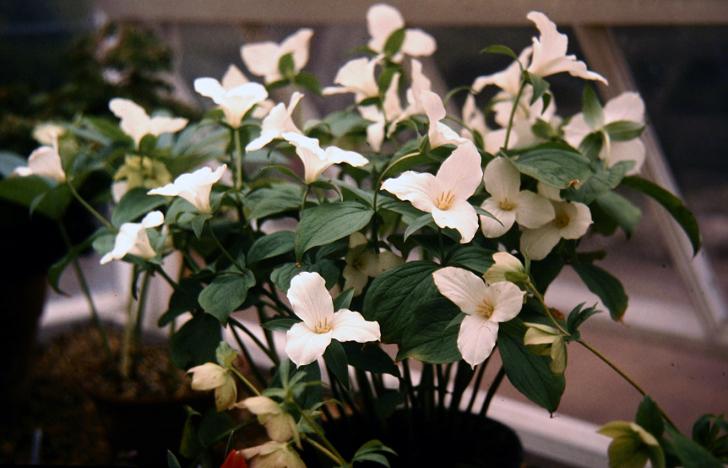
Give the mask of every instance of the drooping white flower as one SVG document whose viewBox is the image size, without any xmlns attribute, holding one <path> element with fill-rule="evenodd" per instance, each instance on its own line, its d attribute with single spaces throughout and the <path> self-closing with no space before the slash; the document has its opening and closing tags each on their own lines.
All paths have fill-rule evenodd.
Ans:
<svg viewBox="0 0 728 468">
<path fill-rule="evenodd" d="M 504 234 L 516 223 L 523 227 L 532 229 L 540 227 L 554 219 L 555 212 L 549 200 L 533 192 L 526 190 L 520 190 L 520 173 L 506 158 L 497 157 L 488 164 L 484 172 L 484 182 L 485 188 L 491 196 L 484 201 L 481 207 L 493 215 L 498 221 L 484 215 L 480 216 L 481 227 L 484 235 L 490 238 L 500 237 Z"/>
<path fill-rule="evenodd" d="M 282 78 L 279 68 L 279 62 L 282 57 L 290 53 L 293 59 L 294 73 L 298 73 L 307 63 L 309 58 L 309 43 L 314 31 L 307 28 L 302 28 L 279 43 L 268 41 L 241 46 L 242 59 L 248 69 L 252 74 L 264 77 L 265 83 L 272 83 Z"/>
<path fill-rule="evenodd" d="M 360 167 L 366 165 L 369 161 L 360 154 L 356 152 L 344 150 L 335 146 L 331 146 L 325 149 L 321 148 L 318 139 L 307 137 L 298 133 L 287 132 L 282 135 L 284 139 L 293 145 L 304 166 L 304 178 L 306 183 L 309 184 L 317 180 L 320 175 L 327 169 L 335 164 L 346 163 L 355 167 Z"/>
<path fill-rule="evenodd" d="M 411 171 L 407 171 L 395 178 L 391 178 L 384 181 L 382 188 L 402 200 L 411 202 L 414 207 L 422 211 L 431 213 L 437 226 L 457 229 L 461 236 L 461 243 L 471 242 L 478 228 L 478 217 L 474 208 L 467 200 L 474 193 L 481 181 L 482 173 L 480 156 L 473 144 L 466 140 L 442 163 L 436 175 Z"/>
<path fill-rule="evenodd" d="M 521 310 L 525 293 L 512 283 L 508 282 L 500 282 L 488 285 L 480 278 L 468 270 L 455 267 L 446 267 L 433 272 L 433 279 L 439 292 L 459 307 L 466 316 L 461 323 L 458 335 L 457 346 L 464 360 L 473 367 L 481 363 L 491 354 L 496 342 L 500 322 L 506 322 L 516 317 Z"/>
<path fill-rule="evenodd" d="M 48 178 L 62 183 L 66 181 L 66 175 L 62 165 L 62 161 L 58 149 L 57 141 L 50 146 L 42 146 L 34 150 L 29 157 L 27 166 L 21 166 L 14 169 L 13 174 L 24 177 L 34 175 Z"/>
<path fill-rule="evenodd" d="M 65 128 L 58 124 L 50 122 L 45 122 L 35 126 L 33 130 L 33 138 L 41 144 L 45 146 L 53 146 L 65 132 Z"/>
<path fill-rule="evenodd" d="M 361 294 L 370 278 L 374 278 L 382 273 L 403 263 L 403 259 L 392 252 L 384 250 L 380 251 L 375 251 L 368 245 L 366 237 L 361 232 L 355 232 L 350 236 L 349 243 L 349 250 L 345 258 L 346 264 L 342 274 L 345 280 L 344 291 L 353 287 L 355 296 Z"/>
<path fill-rule="evenodd" d="M 191 389 L 198 391 L 203 391 L 214 390 L 216 409 L 220 412 L 234 407 L 237 399 L 237 389 L 235 380 L 230 371 L 215 363 L 210 362 L 197 366 L 193 367 L 187 371 L 192 374 Z"/>
<path fill-rule="evenodd" d="M 287 332 L 286 355 L 298 366 L 309 364 L 322 356 L 332 339 L 342 342 L 353 341 L 361 343 L 380 340 L 380 325 L 375 321 L 366 321 L 359 312 L 343 309 L 334 312 L 333 300 L 325 285 L 325 281 L 318 273 L 302 272 L 295 276 L 291 281 L 287 296 L 293 311 L 302 321 L 292 326 Z"/>
<path fill-rule="evenodd" d="M 99 264 L 105 264 L 113 260 L 121 260 L 128 254 L 136 256 L 145 259 L 154 258 L 157 254 L 152 247 L 146 230 L 162 225 L 164 221 L 164 215 L 159 211 L 152 211 L 145 216 L 140 223 L 123 223 L 116 236 L 113 249 L 102 257 Z"/>
<path fill-rule="evenodd" d="M 272 441 L 260 445 L 240 450 L 245 458 L 250 460 L 250 468 L 306 468 L 306 466 L 298 454 L 288 443 Z"/>
<path fill-rule="evenodd" d="M 386 134 L 388 134 L 387 127 L 391 128 L 402 113 L 401 103 L 399 97 L 398 90 L 400 74 L 395 74 L 392 78 L 384 97 L 381 111 L 376 105 L 360 106 L 359 111 L 362 117 L 372 122 L 367 128 L 367 141 L 374 151 L 379 151 Z"/>
<path fill-rule="evenodd" d="M 379 90 L 375 74 L 375 70 L 378 63 L 376 59 L 359 58 L 348 61 L 338 71 L 333 82 L 340 86 L 327 87 L 323 89 L 322 94 L 327 95 L 354 93 L 356 102 L 379 95 Z"/>
<path fill-rule="evenodd" d="M 586 120 L 583 113 L 576 114 L 563 128 L 565 141 L 577 149 L 584 138 L 590 133 L 603 130 L 608 124 L 620 121 L 628 121 L 644 124 L 644 118 L 645 108 L 644 103 L 639 94 L 632 92 L 625 92 L 607 102 L 603 109 L 603 120 L 590 125 Z M 621 161 L 634 161 L 636 165 L 627 173 L 631 175 L 639 172 L 644 162 L 645 156 L 645 147 L 639 137 L 626 141 L 611 141 L 607 131 L 603 133 L 605 139 L 599 157 L 605 161 L 609 167 Z"/>
<path fill-rule="evenodd" d="M 607 84 L 607 80 L 597 73 L 588 70 L 586 64 L 582 61 L 577 60 L 575 55 L 567 55 L 568 37 L 564 34 L 559 33 L 555 24 L 543 13 L 533 11 L 528 13 L 527 18 L 534 23 L 540 32 L 540 36 L 532 39 L 532 55 L 530 63 L 527 69 L 529 73 L 544 77 L 559 73 L 566 72 L 573 76 L 588 80 L 596 80 Z"/>
<path fill-rule="evenodd" d="M 425 110 L 420 99 L 420 95 L 426 91 L 431 91 L 431 82 L 428 77 L 424 74 L 422 64 L 419 60 L 411 59 L 410 82 L 410 87 L 406 93 L 407 105 L 399 117 L 392 124 L 394 127 L 400 121 L 414 115 L 425 114 Z"/>
<path fill-rule="evenodd" d="M 520 275 L 525 275 L 525 270 L 523 265 L 518 258 L 507 252 L 497 252 L 492 255 L 493 265 L 485 272 L 484 277 L 487 283 L 491 284 L 504 281 L 509 281 L 506 277 L 507 274 Z"/>
<path fill-rule="evenodd" d="M 191 173 L 186 173 L 177 177 L 174 182 L 158 188 L 149 191 L 148 195 L 178 196 L 186 200 L 190 203 L 201 213 L 208 213 L 211 211 L 210 200 L 210 194 L 212 186 L 221 179 L 227 168 L 224 163 L 214 171 L 208 167 L 203 167 Z"/>
<path fill-rule="evenodd" d="M 441 121 L 446 117 L 446 111 L 442 100 L 436 93 L 429 91 L 424 91 L 419 94 L 419 98 L 429 122 L 428 131 L 428 137 L 430 145 L 433 148 L 447 144 L 451 144 L 458 145 L 469 140 L 460 136 L 451 128 Z"/>
<path fill-rule="evenodd" d="M 477 108 L 474 95 L 469 94 L 466 99 L 463 107 L 462 114 L 463 121 L 467 128 L 461 129 L 461 136 L 468 138 L 474 141 L 474 133 L 478 133 L 482 139 L 484 144 L 484 148 L 488 153 L 495 154 L 503 147 L 505 141 L 506 129 L 503 128 L 495 130 L 488 128 L 483 113 Z M 509 143 L 516 143 L 517 139 L 516 135 L 512 133 Z"/>
<path fill-rule="evenodd" d="M 253 396 L 235 404 L 236 407 L 248 409 L 252 413 L 257 416 L 258 422 L 265 427 L 268 435 L 273 441 L 282 442 L 286 442 L 294 438 L 298 438 L 296 423 L 292 416 L 283 410 L 279 404 L 270 398 L 263 396 Z"/>
<path fill-rule="evenodd" d="M 214 78 L 199 78 L 194 81 L 194 87 L 195 91 L 204 96 L 210 98 L 223 110 L 226 121 L 232 128 L 238 128 L 244 115 L 252 108 L 256 105 L 265 101 L 268 96 L 267 90 L 261 84 L 252 82 L 245 83 L 232 88 L 226 88 Z"/>
<path fill-rule="evenodd" d="M 249 83 L 250 81 L 237 66 L 230 64 L 222 78 L 221 85 L 226 90 L 230 90 L 239 86 Z M 253 117 L 261 118 L 265 117 L 274 106 L 274 102 L 269 99 L 266 99 L 257 104 L 252 113 Z"/>
<path fill-rule="evenodd" d="M 378 53 L 383 53 L 386 42 L 391 34 L 405 26 L 404 20 L 398 10 L 391 6 L 384 4 L 375 4 L 369 8 L 367 15 L 367 24 L 369 33 L 371 37 L 368 45 L 370 49 Z M 428 56 L 433 54 L 437 47 L 434 38 L 430 35 L 419 29 L 410 28 L 405 30 L 405 37 L 400 50 L 400 54 L 411 56 Z"/>
<path fill-rule="evenodd" d="M 289 103 L 287 107 L 282 103 L 277 104 L 262 121 L 260 135 L 246 146 L 246 151 L 254 151 L 262 148 L 275 139 L 282 137 L 283 133 L 289 132 L 300 133 L 300 131 L 292 119 L 292 115 L 299 102 L 303 98 L 303 94 L 295 91 L 291 96 Z"/>
<path fill-rule="evenodd" d="M 184 128 L 187 124 L 188 120 L 184 118 L 176 118 L 160 116 L 150 117 L 142 107 L 130 100 L 121 98 L 114 98 L 109 103 L 109 108 L 115 116 L 121 119 L 120 128 L 128 135 L 132 138 L 137 147 L 145 135 L 149 135 L 158 136 L 165 133 L 174 133 Z"/>
<path fill-rule="evenodd" d="M 532 260 L 543 260 L 562 238 L 567 239 L 578 239 L 585 234 L 592 222 L 591 212 L 586 204 L 575 202 L 551 201 L 555 214 L 554 219 L 541 227 L 534 229 L 526 229 L 522 232 L 520 240 L 520 251 Z"/>
</svg>

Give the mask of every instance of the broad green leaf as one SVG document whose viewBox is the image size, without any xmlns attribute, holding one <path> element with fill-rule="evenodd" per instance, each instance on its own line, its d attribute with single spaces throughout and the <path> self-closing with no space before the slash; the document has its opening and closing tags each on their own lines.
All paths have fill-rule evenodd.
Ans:
<svg viewBox="0 0 728 468">
<path fill-rule="evenodd" d="M 26 177 L 10 177 L 0 181 L 0 199 L 32 208 L 31 212 L 40 214 L 54 220 L 60 219 L 64 214 L 72 198 L 70 191 L 66 185 L 55 185 L 51 182 L 39 176 L 30 176 Z"/>
<path fill-rule="evenodd" d="M 345 389 L 349 389 L 349 380 L 347 356 L 341 343 L 336 340 L 331 340 L 331 342 L 325 351 L 323 356 L 325 363 L 336 379 Z"/>
<path fill-rule="evenodd" d="M 368 343 L 347 342 L 342 343 L 347 355 L 349 364 L 354 368 L 378 374 L 386 373 L 398 377 L 399 375 L 399 370 L 389 355 L 376 343 Z"/>
<path fill-rule="evenodd" d="M 546 144 L 525 151 L 509 158 L 521 173 L 525 174 L 554 187 L 562 189 L 578 183 L 584 183 L 591 174 L 589 160 L 579 153 L 567 149 Z"/>
<path fill-rule="evenodd" d="M 272 187 L 259 189 L 252 192 L 246 196 L 244 201 L 248 219 L 257 219 L 288 211 L 295 210 L 300 208 L 303 191 L 301 187 L 294 184 L 284 183 L 270 186 Z"/>
<path fill-rule="evenodd" d="M 666 426 L 667 432 L 670 437 L 675 454 L 682 463 L 683 468 L 720 468 L 726 466 L 703 447 L 692 440 L 684 436 L 670 426 Z"/>
<path fill-rule="evenodd" d="M 595 202 L 602 211 L 605 214 L 615 223 L 624 230 L 627 235 L 631 235 L 639 222 L 641 217 L 641 210 L 624 197 L 615 192 L 611 191 L 603 194 L 598 197 Z"/>
<path fill-rule="evenodd" d="M 513 384 L 515 388 L 532 401 L 550 412 L 554 412 L 558 408 L 565 386 L 565 379 L 563 374 L 554 374 L 550 368 L 550 358 L 533 354 L 523 343 L 525 327 L 518 319 L 500 324 L 497 344 L 508 379 Z"/>
<path fill-rule="evenodd" d="M 628 298 L 620 281 L 605 270 L 595 265 L 587 263 L 576 262 L 571 265 L 591 292 L 597 295 L 608 310 L 612 319 L 617 321 L 621 321 L 628 305 Z"/>
<path fill-rule="evenodd" d="M 199 439 L 203 446 L 209 447 L 228 436 L 235 426 L 234 422 L 230 414 L 223 412 L 219 413 L 211 407 L 203 416 L 200 422 L 198 432 Z"/>
<path fill-rule="evenodd" d="M 363 306 L 363 315 L 369 320 L 375 320 L 379 322 L 382 334 L 382 342 L 395 343 L 401 340 L 408 326 L 414 317 L 414 312 L 420 304 L 426 303 L 439 296 L 432 279 L 432 273 L 440 267 L 432 262 L 424 261 L 416 261 L 406 263 L 382 274 L 373 280 L 367 292 Z"/>
<path fill-rule="evenodd" d="M 650 181 L 638 176 L 628 176 L 623 181 L 623 185 L 638 191 L 652 198 L 665 208 L 682 228 L 688 237 L 692 245 L 694 255 L 701 249 L 701 236 L 697 221 L 694 215 L 683 203 L 680 199 L 668 191 Z"/>
<path fill-rule="evenodd" d="M 602 127 L 604 120 L 604 114 L 602 106 L 592 86 L 588 84 L 584 86 L 582 97 L 582 110 L 585 122 L 593 129 L 597 129 Z"/>
<path fill-rule="evenodd" d="M 286 78 L 292 77 L 295 73 L 295 64 L 293 58 L 293 53 L 289 52 L 280 57 L 278 64 L 278 68 L 281 75 Z"/>
<path fill-rule="evenodd" d="M 579 331 L 578 330 L 583 323 L 592 316 L 600 312 L 597 308 L 591 307 L 584 308 L 584 303 L 583 303 L 576 306 L 568 315 L 566 323 L 566 328 L 569 333 L 576 336 L 578 338 Z"/>
<path fill-rule="evenodd" d="M 334 310 L 347 309 L 349 308 L 355 292 L 354 288 L 350 288 L 345 291 L 341 293 L 335 298 L 333 302 L 334 306 Z"/>
<path fill-rule="evenodd" d="M 232 273 L 224 273 L 218 276 L 202 290 L 198 297 L 199 304 L 205 312 L 215 317 L 223 324 L 227 323 L 229 315 L 245 302 L 249 289 L 255 285 L 255 278 L 251 271 L 247 270 L 244 274 Z"/>
<path fill-rule="evenodd" d="M 310 73 L 306 72 L 299 72 L 294 79 L 295 83 L 312 92 L 315 94 L 320 95 L 321 93 L 321 85 L 316 76 Z"/>
<path fill-rule="evenodd" d="M 270 279 L 277 288 L 284 293 L 288 291 L 291 279 L 296 275 L 302 272 L 315 272 L 320 274 L 325 280 L 327 288 L 332 288 L 338 280 L 340 275 L 339 269 L 333 261 L 329 259 L 320 259 L 312 263 L 307 263 L 301 264 L 290 262 L 282 265 L 276 268 L 271 272 Z"/>
<path fill-rule="evenodd" d="M 612 141 L 624 141 L 638 138 L 644 130 L 644 126 L 642 123 L 622 120 L 609 123 L 604 128 Z"/>
<path fill-rule="evenodd" d="M 113 210 L 111 221 L 115 226 L 119 227 L 124 223 L 133 221 L 160 206 L 166 203 L 165 197 L 147 194 L 148 190 L 140 187 L 128 191 L 122 198 Z"/>
<path fill-rule="evenodd" d="M 493 251 L 476 245 L 457 246 L 446 258 L 446 265 L 460 266 L 471 270 L 482 275 L 493 263 L 492 257 Z"/>
<path fill-rule="evenodd" d="M 664 424 L 661 412 L 653 400 L 649 396 L 645 396 L 638 408 L 635 419 L 636 423 L 654 436 L 659 440 L 664 431 Z"/>
<path fill-rule="evenodd" d="M 450 327 L 446 326 L 457 316 L 461 314 L 460 310 L 450 301 L 441 295 L 420 303 L 417 308 L 413 310 L 413 317 L 403 335 L 398 354 L 398 360 L 407 357 L 414 358 L 423 362 L 437 364 L 455 362 L 462 358 L 457 346 L 457 338 L 460 327 Z"/>
<path fill-rule="evenodd" d="M 266 321 L 261 325 L 265 328 L 269 330 L 287 330 L 296 323 L 300 321 L 292 318 L 284 318 L 276 318 Z"/>
<path fill-rule="evenodd" d="M 404 42 L 406 35 L 406 31 L 404 28 L 400 28 L 391 33 L 384 44 L 383 51 L 387 56 L 391 57 L 397 54 L 400 50 Z"/>
<path fill-rule="evenodd" d="M 580 202 L 586 204 L 590 204 L 603 194 L 617 187 L 620 183 L 626 174 L 634 165 L 634 161 L 622 161 L 609 168 L 601 167 L 578 189 L 571 187 L 565 190 L 562 195 L 566 200 Z"/>
<path fill-rule="evenodd" d="M 296 231 L 295 247 L 296 257 L 300 258 L 308 250 L 314 247 L 325 245 L 345 237 L 367 226 L 373 215 L 373 210 L 357 202 L 341 202 L 339 203 L 328 203 L 304 210 L 299 224 Z"/>
<path fill-rule="evenodd" d="M 435 226 L 434 221 L 431 214 L 427 213 L 419 217 L 409 224 L 404 233 L 404 237 L 403 237 L 405 241 L 413 234 L 426 226 L 430 225 Z"/>
<path fill-rule="evenodd" d="M 187 312 L 191 312 L 200 309 L 198 297 L 203 288 L 199 280 L 188 277 L 180 280 L 178 286 L 174 291 L 170 297 L 168 309 L 158 320 L 158 326 L 162 327 L 167 325 L 172 322 L 175 318 Z"/>
<path fill-rule="evenodd" d="M 222 335 L 219 321 L 214 317 L 208 314 L 197 314 L 180 328 L 172 337 L 170 341 L 170 350 L 172 362 L 179 368 L 185 370 L 197 365 L 215 361 L 215 352 Z"/>
<path fill-rule="evenodd" d="M 258 239 L 253 243 L 248 252 L 247 258 L 248 264 L 253 264 L 263 260 L 287 253 L 293 251 L 294 245 L 295 233 L 290 231 L 281 231 L 266 235 Z"/>
</svg>

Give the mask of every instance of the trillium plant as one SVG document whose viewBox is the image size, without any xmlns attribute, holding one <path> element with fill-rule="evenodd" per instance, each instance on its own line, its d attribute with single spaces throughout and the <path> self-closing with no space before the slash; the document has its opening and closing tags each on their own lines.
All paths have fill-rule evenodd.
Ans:
<svg viewBox="0 0 728 468">
<path fill-rule="evenodd" d="M 646 156 L 640 137 L 645 125 L 644 104 L 637 93 L 624 93 L 603 105 L 593 88 L 608 81 L 569 52 L 567 39 L 543 13 L 528 14 L 536 29 L 531 45 L 518 54 L 502 44 L 483 49 L 513 60 L 505 70 L 477 78 L 472 85 L 446 94 L 425 75 L 421 61 L 436 52 L 436 40 L 424 31 L 407 26 L 397 9 L 378 3 L 366 14 L 370 41 L 340 69 L 331 85 L 323 88 L 306 69 L 313 30 L 302 29 L 279 43 L 267 42 L 242 46 L 242 61 L 257 83 L 232 64 L 223 78 L 202 77 L 193 86 L 210 108 L 201 120 L 190 122 L 116 98 L 109 105 L 118 122 L 83 117 L 53 133 L 14 176 L 45 184 L 48 198 L 62 195 L 79 200 L 100 222 L 99 230 L 56 265 L 52 279 L 90 244 L 101 256 L 101 264 L 130 263 L 137 309 L 129 318 L 139 329 L 152 276 L 173 288 L 167 311 L 159 311 L 159 326 L 171 328 L 171 361 L 190 374 L 192 389 L 214 393 L 214 409 L 204 414 L 190 410 L 178 463 L 209 463 L 212 448 L 227 445 L 225 466 L 351 466 L 362 462 L 406 465 L 422 447 L 405 443 L 436 427 L 452 440 L 459 439 L 457 425 L 468 414 L 485 421 L 490 402 L 504 378 L 545 412 L 555 413 L 566 385 L 569 347 L 585 347 L 645 397 L 634 421 L 609 422 L 600 431 L 613 440 L 608 452 L 614 466 L 721 466 L 710 430 L 695 440 L 681 434 L 664 411 L 629 375 L 591 344 L 580 327 L 602 308 L 618 323 L 627 311 L 627 297 L 618 279 L 596 264 L 606 253 L 583 250 L 584 238 L 633 232 L 641 213 L 624 194 L 627 190 L 653 198 L 674 216 L 698 252 L 700 241 L 694 217 L 675 196 L 639 175 Z M 572 268 L 602 305 L 573 304 L 572 311 L 559 311 L 546 304 L 544 294 L 561 271 Z M 565 73 L 584 89 L 581 113 L 560 117 L 548 78 Z M 306 122 L 299 118 L 308 98 L 316 94 L 352 96 L 348 107 Z M 108 175 L 110 209 L 84 198 L 75 187 L 96 171 Z M 265 438 L 250 439 L 239 435 L 250 424 L 259 425 Z M 483 377 L 490 362 L 495 376 L 491 383 Z M 452 108 L 459 97 L 464 104 L 462 111 Z M 719 424 L 708 418 L 698 424 Z"/>
</svg>

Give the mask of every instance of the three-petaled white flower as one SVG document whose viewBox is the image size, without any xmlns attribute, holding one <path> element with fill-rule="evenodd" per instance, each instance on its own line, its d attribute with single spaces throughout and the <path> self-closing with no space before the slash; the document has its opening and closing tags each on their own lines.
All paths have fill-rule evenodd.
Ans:
<svg viewBox="0 0 728 468">
<path fill-rule="evenodd" d="M 505 281 L 509 281 L 506 276 L 509 275 L 520 276 L 527 280 L 527 278 L 524 267 L 520 260 L 511 254 L 510 253 L 501 251 L 502 252 L 497 252 L 492 255 L 493 265 L 488 268 L 484 275 L 485 280 L 489 284 Z"/>
<path fill-rule="evenodd" d="M 375 70 L 378 63 L 376 59 L 368 59 L 363 57 L 346 62 L 338 71 L 334 79 L 334 83 L 338 85 L 324 88 L 322 92 L 324 95 L 328 95 L 352 93 L 355 95 L 355 101 L 359 102 L 365 99 L 378 96 L 379 90 L 375 74 Z"/>
<path fill-rule="evenodd" d="M 273 441 L 281 442 L 285 442 L 295 438 L 298 440 L 298 434 L 295 421 L 291 415 L 283 410 L 277 402 L 265 396 L 253 396 L 245 399 L 235 404 L 235 407 L 248 409 L 252 413 L 257 416 L 258 422 L 265 427 L 268 435 Z"/>
<path fill-rule="evenodd" d="M 491 354 L 497 339 L 499 323 L 508 321 L 516 317 L 521 310 L 525 293 L 511 282 L 499 282 L 489 285 L 470 271 L 455 267 L 446 267 L 433 272 L 434 282 L 439 292 L 459 307 L 466 316 L 460 326 L 457 341 L 458 348 L 464 360 L 473 367 L 481 363 Z"/>
<path fill-rule="evenodd" d="M 109 108 L 115 116 L 121 119 L 120 128 L 128 135 L 132 138 L 137 147 L 145 135 L 149 135 L 158 136 L 165 133 L 174 133 L 184 128 L 187 124 L 188 120 L 184 118 L 176 118 L 160 116 L 150 117 L 142 107 L 130 100 L 121 98 L 114 98 L 109 103 Z"/>
<path fill-rule="evenodd" d="M 593 132 L 602 131 L 608 124 L 620 121 L 629 121 L 644 124 L 645 105 L 638 93 L 630 92 L 625 92 L 607 102 L 603 109 L 603 117 L 601 121 L 589 124 L 582 113 L 575 115 L 563 129 L 566 141 L 577 149 L 585 136 Z M 621 161 L 634 161 L 635 165 L 627 174 L 635 174 L 639 172 L 644 162 L 645 156 L 645 148 L 639 137 L 626 141 L 611 141 L 608 132 L 602 132 L 605 139 L 599 157 L 604 160 L 609 167 Z"/>
<path fill-rule="evenodd" d="M 384 97 L 381 111 L 376 105 L 360 106 L 359 111 L 362 117 L 372 122 L 367 128 L 367 141 L 374 151 L 379 151 L 386 134 L 388 134 L 387 127 L 392 128 L 396 121 L 402 113 L 401 105 L 398 93 L 398 89 L 400 74 L 395 74 L 392 78 Z"/>
<path fill-rule="evenodd" d="M 209 362 L 189 369 L 187 372 L 192 374 L 191 389 L 198 391 L 203 391 L 214 390 L 216 407 L 217 411 L 223 411 L 234 407 L 237 399 L 237 388 L 235 380 L 229 370 L 215 363 Z"/>
<path fill-rule="evenodd" d="M 320 145 L 318 139 L 307 137 L 298 133 L 287 132 L 282 135 L 284 139 L 293 145 L 304 166 L 304 179 L 306 184 L 313 183 L 327 169 L 335 164 L 346 163 L 355 167 L 360 167 L 366 165 L 369 161 L 357 152 L 349 151 L 333 146 L 328 147 L 324 150 Z"/>
<path fill-rule="evenodd" d="M 496 157 L 486 167 L 483 178 L 485 188 L 491 196 L 482 203 L 481 207 L 493 215 L 498 220 L 482 215 L 480 217 L 482 232 L 486 237 L 493 238 L 502 236 L 516 223 L 523 227 L 533 229 L 540 227 L 554 219 L 555 212 L 549 200 L 533 192 L 526 190 L 520 190 L 520 173 L 506 158 Z"/>
<path fill-rule="evenodd" d="M 481 158 L 474 145 L 467 141 L 457 147 L 441 165 L 436 175 L 411 171 L 406 171 L 397 177 L 385 180 L 381 188 L 391 193 L 401 200 L 408 201 L 417 209 L 431 214 L 437 226 L 456 229 L 460 234 L 462 243 L 470 242 L 478 229 L 478 215 L 468 199 L 476 190 L 482 179 Z"/>
<path fill-rule="evenodd" d="M 204 96 L 210 98 L 223 110 L 226 121 L 232 128 L 238 128 L 244 115 L 256 105 L 265 101 L 268 96 L 267 91 L 263 85 L 253 82 L 249 82 L 241 84 L 232 88 L 226 88 L 214 78 L 205 77 L 207 78 L 199 78 L 194 81 L 194 87 L 195 91 Z"/>
<path fill-rule="evenodd" d="M 533 74 L 544 77 L 559 73 L 566 72 L 573 76 L 588 80 L 596 80 L 607 84 L 607 80 L 599 74 L 588 70 L 586 64 L 582 61 L 577 60 L 575 55 L 567 55 L 568 37 L 564 34 L 559 33 L 554 22 L 541 12 L 532 11 L 528 13 L 527 18 L 534 23 L 540 32 L 540 36 L 532 39 L 533 45 L 531 60 L 526 71 Z"/>
<path fill-rule="evenodd" d="M 562 238 L 567 239 L 578 239 L 585 234 L 592 223 L 591 213 L 587 205 L 582 203 L 561 201 L 557 190 L 543 184 L 539 184 L 538 189 L 541 195 L 549 197 L 554 210 L 554 219 L 541 227 L 534 229 L 526 229 L 522 232 L 520 240 L 520 251 L 532 260 L 543 260 Z"/>
<path fill-rule="evenodd" d="M 299 366 L 306 365 L 321 357 L 333 338 L 339 342 L 354 341 L 361 343 L 380 340 L 380 325 L 375 321 L 366 321 L 359 312 L 343 309 L 334 312 L 333 300 L 325 285 L 325 281 L 318 273 L 302 272 L 295 276 L 291 281 L 287 296 L 293 311 L 303 321 L 293 325 L 287 332 L 285 351 L 292 362 Z"/>
<path fill-rule="evenodd" d="M 435 93 L 431 91 L 422 91 L 419 95 L 419 99 L 424 111 L 428 118 L 429 123 L 428 130 L 428 137 L 431 148 L 435 148 L 447 144 L 453 144 L 458 145 L 469 140 L 460 136 L 455 131 L 441 121 L 446 117 L 446 111 L 441 98 Z"/>
<path fill-rule="evenodd" d="M 371 38 L 368 44 L 370 49 L 380 54 L 384 52 L 384 47 L 388 38 L 396 31 L 404 27 L 405 23 L 399 11 L 393 7 L 385 4 L 375 4 L 368 9 L 367 16 L 367 24 L 369 33 Z M 405 36 L 398 56 L 393 59 L 398 60 L 402 54 L 410 56 L 430 56 L 436 51 L 436 42 L 432 36 L 419 29 L 409 28 L 405 30 Z"/>
<path fill-rule="evenodd" d="M 262 148 L 275 139 L 282 137 L 283 133 L 289 132 L 300 133 L 300 131 L 292 119 L 292 115 L 299 102 L 303 98 L 303 94 L 295 91 L 291 96 L 287 108 L 284 103 L 280 103 L 275 106 L 263 120 L 261 124 L 261 131 L 260 135 L 246 146 L 246 151 L 254 151 Z"/>
<path fill-rule="evenodd" d="M 239 86 L 249 83 L 250 81 L 237 66 L 230 64 L 228 67 L 220 83 L 225 90 L 230 90 Z M 270 99 L 266 99 L 263 101 L 258 103 L 252 112 L 252 117 L 262 118 L 266 116 L 270 110 L 274 107 L 274 103 Z"/>
<path fill-rule="evenodd" d="M 100 264 L 105 264 L 113 260 L 120 260 L 128 254 L 136 256 L 145 259 L 154 258 L 157 254 L 151 245 L 147 230 L 162 225 L 164 221 L 164 215 L 159 211 L 152 211 L 145 216 L 140 223 L 126 223 L 122 224 L 116 236 L 113 249 L 101 258 Z"/>
<path fill-rule="evenodd" d="M 29 156 L 27 166 L 16 167 L 13 172 L 14 175 L 25 177 L 34 175 L 48 178 L 61 183 L 66 181 L 66 176 L 59 153 L 57 139 L 49 146 L 45 145 L 37 148 Z"/>
<path fill-rule="evenodd" d="M 466 99 L 462 111 L 463 122 L 467 126 L 461 130 L 461 136 L 475 140 L 475 133 L 479 134 L 483 141 L 485 151 L 489 153 L 494 154 L 503 147 L 505 140 L 506 132 L 506 128 L 496 129 L 490 129 L 486 123 L 484 115 L 477 107 L 475 97 L 470 93 Z M 510 141 L 515 141 L 514 135 L 511 135 Z"/>
<path fill-rule="evenodd" d="M 280 58 L 291 53 L 293 63 L 294 73 L 298 73 L 307 63 L 309 58 L 309 43 L 314 31 L 304 27 L 286 38 L 280 43 L 268 41 L 241 46 L 241 53 L 242 59 L 248 69 L 252 74 L 263 77 L 266 83 L 272 83 L 282 78 L 279 67 Z"/>
<path fill-rule="evenodd" d="M 210 167 L 203 167 L 191 173 L 186 173 L 177 177 L 174 182 L 158 188 L 153 189 L 148 192 L 149 195 L 178 196 L 186 200 L 190 203 L 201 213 L 208 213 L 211 211 L 210 198 L 210 194 L 212 186 L 221 179 L 227 168 L 225 163 L 213 171 Z"/>
</svg>

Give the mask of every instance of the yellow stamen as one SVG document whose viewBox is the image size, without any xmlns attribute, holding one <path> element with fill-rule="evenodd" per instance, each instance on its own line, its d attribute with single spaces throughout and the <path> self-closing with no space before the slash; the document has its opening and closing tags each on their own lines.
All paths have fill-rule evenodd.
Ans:
<svg viewBox="0 0 728 468">
<path fill-rule="evenodd" d="M 320 334 L 327 333 L 331 331 L 333 327 L 332 326 L 328 321 L 328 319 L 324 319 L 322 320 L 317 322 L 314 328 L 314 332 L 318 334 Z"/>
<path fill-rule="evenodd" d="M 481 302 L 476 308 L 476 313 L 481 316 L 487 319 L 488 319 L 492 316 L 494 309 L 493 305 L 486 301 Z"/>
<path fill-rule="evenodd" d="M 435 201 L 435 205 L 442 210 L 446 210 L 450 208 L 453 204 L 455 196 L 451 191 L 441 192 Z"/>
<path fill-rule="evenodd" d="M 558 212 L 556 215 L 554 222 L 557 228 L 561 229 L 564 228 L 569 225 L 570 221 L 570 219 L 568 215 L 564 212 Z"/>
<path fill-rule="evenodd" d="M 499 207 L 501 210 L 508 211 L 515 209 L 516 205 L 511 201 L 507 199 L 504 199 L 499 202 Z"/>
</svg>

